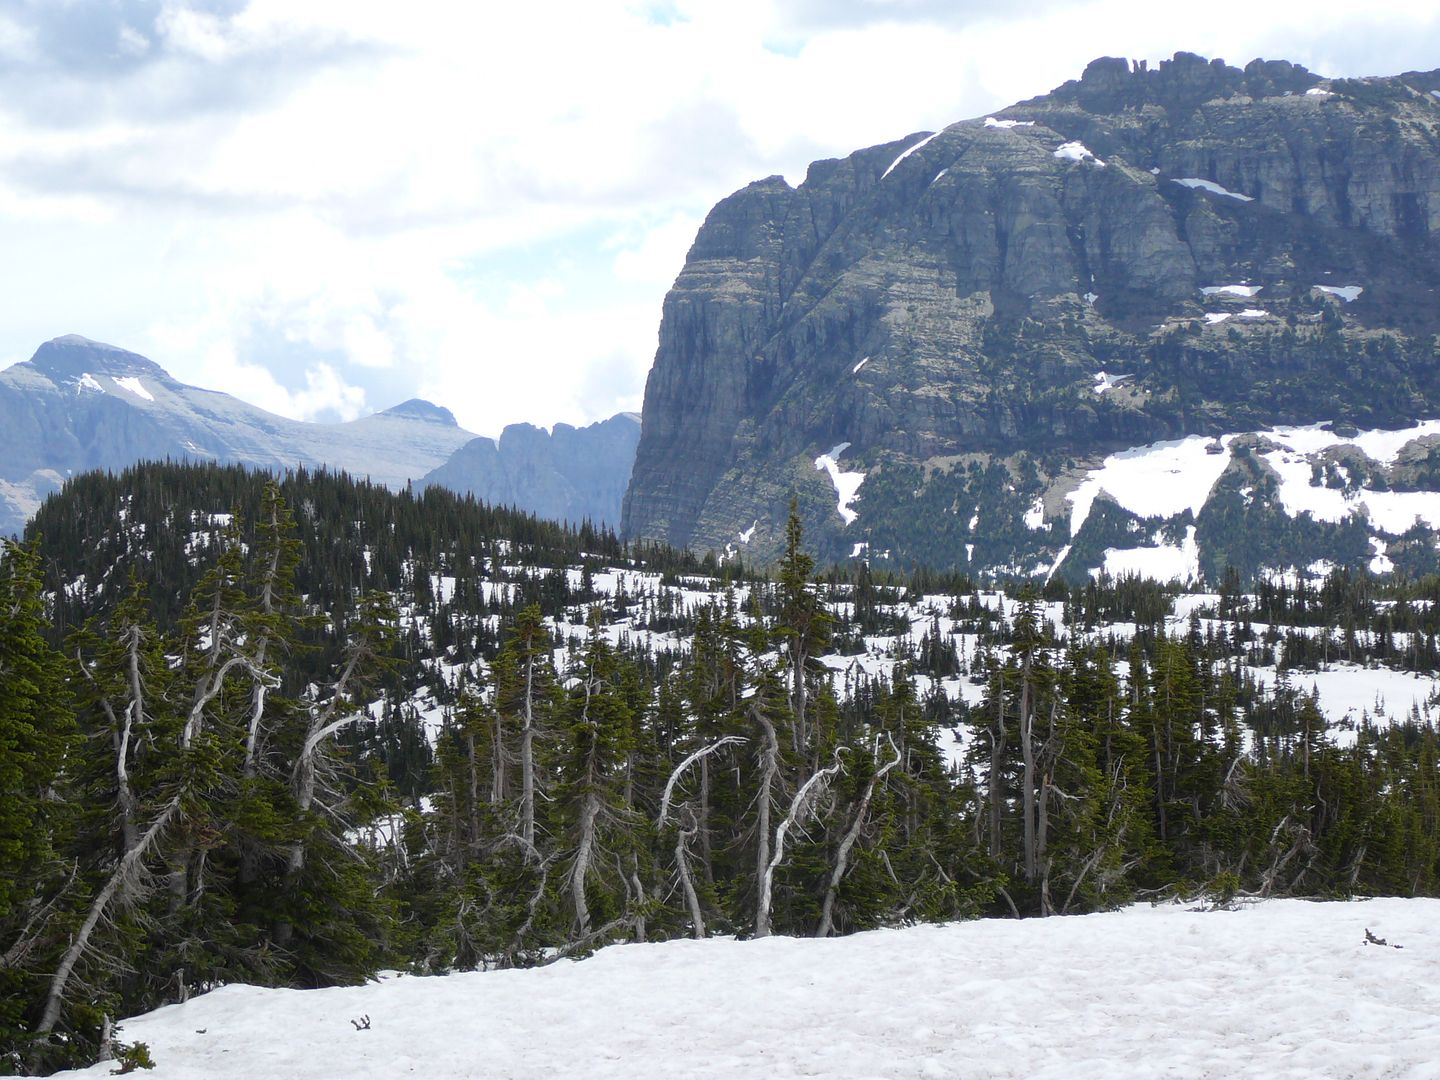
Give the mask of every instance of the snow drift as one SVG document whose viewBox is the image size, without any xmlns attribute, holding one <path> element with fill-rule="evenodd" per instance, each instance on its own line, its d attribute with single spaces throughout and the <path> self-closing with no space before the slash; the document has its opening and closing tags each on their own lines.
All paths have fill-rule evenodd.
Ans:
<svg viewBox="0 0 1440 1080">
<path fill-rule="evenodd" d="M 121 1038 L 148 1042 L 158 1064 L 153 1080 L 308 1079 L 411 1075 L 434 1077 L 1018 1077 L 1072 1080 L 1077 1077 L 1440 1076 L 1440 900 L 1382 900 L 1346 903 L 1270 902 L 1231 911 L 1201 911 L 1175 904 L 1080 917 L 933 925 L 826 940 L 688 941 L 610 947 L 589 959 L 537 969 L 434 977 L 393 976 L 365 987 L 311 991 L 231 987 L 125 1022 Z M 110 1064 L 69 1075 L 108 1077 Z M 1389 944 L 1366 944 L 1367 929 Z M 368 1031 L 350 1023 L 369 1017 Z"/>
</svg>

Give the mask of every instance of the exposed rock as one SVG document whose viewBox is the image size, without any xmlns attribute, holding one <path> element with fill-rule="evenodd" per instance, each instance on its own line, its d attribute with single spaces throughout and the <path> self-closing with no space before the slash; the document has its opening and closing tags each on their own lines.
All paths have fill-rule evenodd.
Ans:
<svg viewBox="0 0 1440 1080">
<path fill-rule="evenodd" d="M 420 481 L 421 485 L 440 485 L 498 505 L 516 506 L 543 517 L 578 524 L 584 521 L 618 527 L 623 499 L 640 433 L 640 417 L 633 413 L 624 413 L 582 428 L 558 423 L 550 433 L 526 423 L 507 426 L 498 441 L 486 438 L 473 439 Z"/>
<path fill-rule="evenodd" d="M 973 497 L 980 480 L 934 462 L 1030 460 L 1037 487 L 1016 486 L 1016 497 L 1054 499 L 1053 483 L 1113 450 L 1168 438 L 1333 420 L 1374 428 L 1440 415 L 1434 336 L 1440 327 L 1440 100 L 1426 91 L 1440 73 L 1367 80 L 1326 80 L 1286 61 L 1254 61 L 1243 70 L 1183 53 L 1153 69 L 1111 58 L 1092 62 L 1080 79 L 983 120 L 966 121 L 812 165 L 798 189 L 773 176 L 726 198 L 711 211 L 666 302 L 624 521 L 625 535 L 722 550 L 746 533 L 752 557 L 774 557 L 792 493 L 824 558 L 844 557 L 861 541 L 893 550 L 897 560 L 969 565 L 970 533 L 916 517 L 912 501 L 938 485 L 959 500 Z M 835 489 L 815 458 L 846 442 L 843 468 L 864 473 L 853 525 L 838 512 Z M 1044 534 L 1008 560 L 1053 557 L 1063 538 Z M 1312 293 L 1315 284 L 1364 287 L 1352 302 Z M 1201 289 L 1242 284 L 1256 293 L 1204 294 Z M 1097 376 L 1130 376 L 1121 389 Z"/>
</svg>

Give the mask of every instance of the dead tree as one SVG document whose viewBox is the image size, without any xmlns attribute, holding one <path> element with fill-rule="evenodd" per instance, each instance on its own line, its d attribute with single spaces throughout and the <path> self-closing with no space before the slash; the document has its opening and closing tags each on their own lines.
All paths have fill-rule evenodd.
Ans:
<svg viewBox="0 0 1440 1080">
<path fill-rule="evenodd" d="M 842 765 L 837 752 L 836 758 L 833 764 L 814 773 L 798 791 L 785 818 L 776 830 L 774 852 L 762 875 L 757 917 L 762 913 L 768 935 L 774 872 L 783 860 L 785 843 L 789 830 L 808 815 L 814 802 L 838 773 L 842 771 Z"/>
<path fill-rule="evenodd" d="M 883 781 L 886 774 L 901 763 L 902 757 L 901 753 L 887 732 L 886 738 L 894 755 L 893 759 L 873 773 L 857 806 L 851 826 L 843 839 L 837 852 L 835 865 L 830 876 L 822 906 L 820 921 L 814 936 L 820 939 L 829 936 L 833 930 L 833 911 L 839 885 L 849 868 L 849 856 L 865 824 L 870 804 L 877 786 Z M 872 760 L 878 765 L 880 741 L 877 735 L 872 752 Z"/>
</svg>

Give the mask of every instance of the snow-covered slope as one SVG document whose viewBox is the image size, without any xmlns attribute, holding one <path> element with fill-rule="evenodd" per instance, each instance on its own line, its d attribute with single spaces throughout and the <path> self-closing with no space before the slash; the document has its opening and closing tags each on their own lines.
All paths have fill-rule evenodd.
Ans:
<svg viewBox="0 0 1440 1080">
<path fill-rule="evenodd" d="M 1062 506 L 1070 545 L 1061 549 L 1050 571 L 1068 569 L 1072 578 L 1083 572 L 1133 573 L 1163 581 L 1200 580 L 1204 553 L 1212 566 L 1232 564 L 1246 573 L 1295 570 L 1318 580 L 1334 565 L 1365 566 L 1374 573 L 1389 573 L 1397 567 L 1386 551 L 1399 539 L 1407 540 L 1411 576 L 1433 571 L 1440 530 L 1440 420 L 1425 420 L 1401 429 L 1341 430 L 1328 423 L 1159 442 L 1110 454 L 1098 466 L 1063 481 L 1046 493 L 1045 503 Z M 1218 521 L 1230 496 L 1242 515 L 1251 508 L 1270 513 L 1272 522 L 1287 519 L 1304 523 L 1282 555 L 1249 566 L 1243 553 L 1232 549 L 1233 529 L 1217 526 L 1197 545 L 1194 524 L 1208 514 Z M 1071 557 L 1100 497 L 1134 518 L 1129 525 L 1134 541 L 1090 552 L 1090 562 L 1078 566 Z M 1355 549 L 1356 534 L 1326 533 L 1323 526 L 1352 523 L 1366 543 Z M 1243 523 L 1255 532 L 1270 528 L 1253 517 Z"/>
<path fill-rule="evenodd" d="M 226 394 L 184 385 L 150 359 L 72 334 L 43 344 L 32 359 L 0 372 L 0 535 L 18 532 L 42 499 L 69 475 L 91 469 L 121 469 L 139 460 L 184 459 L 242 463 L 265 469 L 326 465 L 397 488 L 428 473 L 476 436 L 460 428 L 449 410 L 416 400 L 346 424 L 301 423 L 278 416 Z"/>
<path fill-rule="evenodd" d="M 226 1078 L 487 1077 L 1024 1077 L 1028 1080 L 1127 1077 L 1433 1077 L 1440 1074 L 1440 900 L 1380 900 L 1344 903 L 1270 902 L 1233 911 L 1201 911 L 1177 905 L 1052 920 L 986 921 L 866 933 L 839 939 L 708 940 L 610 947 L 590 959 L 543 968 L 422 978 L 397 976 L 360 988 L 303 991 L 231 986 L 123 1023 L 122 1039 L 147 1042 L 157 1063 L 153 1080 L 222 1080 Z M 113 1066 L 103 1063 L 74 1076 L 107 1077 Z M 1366 944 L 1366 930 L 1389 944 Z"/>
</svg>

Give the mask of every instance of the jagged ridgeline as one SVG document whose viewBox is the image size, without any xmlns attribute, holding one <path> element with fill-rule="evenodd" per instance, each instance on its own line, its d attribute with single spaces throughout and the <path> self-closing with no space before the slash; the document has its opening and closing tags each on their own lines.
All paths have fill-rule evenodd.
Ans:
<svg viewBox="0 0 1440 1080">
<path fill-rule="evenodd" d="M 801 185 L 770 176 L 721 201 L 709 214 L 666 301 L 623 527 L 624 535 L 772 558 L 781 549 L 788 499 L 797 492 L 807 532 L 822 556 L 1082 580 L 1095 567 L 1180 578 L 1294 568 L 1321 577 L 1332 566 L 1433 573 L 1440 508 L 1436 331 L 1440 331 L 1440 72 L 1332 81 L 1280 60 L 1234 67 L 1182 53 L 1155 68 L 1104 58 L 1056 90 L 993 114 L 812 164 Z"/>
<path fill-rule="evenodd" d="M 1199 597 L 1135 579 L 1008 596 L 954 577 L 886 578 L 862 564 L 817 576 L 794 515 L 773 577 L 764 580 L 663 548 L 623 549 L 608 533 L 573 531 L 432 490 L 416 497 L 321 473 L 269 479 L 229 467 L 159 464 L 72 480 L 36 516 L 33 547 L 4 549 L 0 572 L 0 1064 L 41 1071 L 101 1054 L 110 1021 L 229 982 L 311 987 L 356 982 L 382 966 L 423 973 L 550 962 L 610 943 L 695 935 L 829 934 L 929 920 L 1092 911 L 1151 896 L 1434 894 L 1440 885 L 1440 803 L 1434 711 L 1440 701 L 1440 584 L 1382 584 L 1335 569 L 1321 587 L 1280 582 Z M 1375 704 L 1381 686 L 1396 704 L 1354 716 L 1307 691 L 1312 680 Z M 125 1065 L 144 1062 L 144 1047 L 109 1047 Z"/>
</svg>

